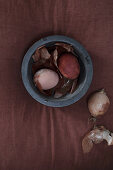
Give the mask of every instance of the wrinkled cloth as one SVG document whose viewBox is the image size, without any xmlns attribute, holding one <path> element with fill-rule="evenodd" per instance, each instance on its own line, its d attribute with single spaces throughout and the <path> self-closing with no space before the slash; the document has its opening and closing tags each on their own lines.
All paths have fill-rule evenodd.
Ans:
<svg viewBox="0 0 113 170">
<path fill-rule="evenodd" d="M 91 124 L 88 125 L 88 119 L 90 116 L 87 106 L 87 99 L 90 93 L 97 89 L 104 88 L 110 98 L 111 105 L 107 113 L 102 117 L 98 119 L 98 124 L 104 126 L 111 131 L 113 131 L 113 51 L 113 0 L 94 1 L 90 0 L 11 0 L 0 0 L 0 170 L 101 170 L 113 170 L 113 146 L 109 146 L 104 142 L 95 146 L 90 154 L 83 154 L 81 142 L 85 134 L 91 129 Z M 94 69 L 93 81 L 86 95 L 78 102 L 70 106 L 62 108 L 57 108 L 47 107 L 37 102 L 28 94 L 23 85 L 21 77 L 21 68 L 22 60 L 28 48 L 36 41 L 43 37 L 56 34 L 65 35 L 73 38 L 80 42 L 87 50 L 92 58 Z"/>
</svg>

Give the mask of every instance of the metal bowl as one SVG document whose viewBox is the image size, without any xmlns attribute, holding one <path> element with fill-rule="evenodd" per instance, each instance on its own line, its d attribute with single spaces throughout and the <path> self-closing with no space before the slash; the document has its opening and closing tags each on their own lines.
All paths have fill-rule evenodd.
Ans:
<svg viewBox="0 0 113 170">
<path fill-rule="evenodd" d="M 52 35 L 54 36 L 49 36 L 41 39 L 32 45 L 29 49 L 25 55 L 23 60 L 21 69 L 22 79 L 25 87 L 29 94 L 37 101 L 45 105 L 53 107 L 62 107 L 70 105 L 76 102 L 82 98 L 84 96 L 88 89 L 91 83 L 93 74 L 93 68 L 91 59 L 88 53 L 82 45 L 75 40 L 71 38 L 65 36 L 59 35 Z M 46 95 L 41 94 L 35 86 L 33 82 L 32 66 L 33 62 L 32 56 L 36 49 L 41 46 L 44 45 L 48 47 L 53 45 L 57 42 L 62 42 L 67 43 L 73 46 L 75 54 L 77 54 L 79 63 L 80 65 L 80 76 L 79 76 L 77 88 L 73 94 L 68 94 L 60 98 L 56 99 L 52 97 L 44 96 Z"/>
</svg>

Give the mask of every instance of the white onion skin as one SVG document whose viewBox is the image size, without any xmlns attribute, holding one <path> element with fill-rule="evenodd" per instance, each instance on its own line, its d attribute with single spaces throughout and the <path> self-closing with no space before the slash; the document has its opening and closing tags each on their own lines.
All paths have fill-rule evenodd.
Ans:
<svg viewBox="0 0 113 170">
<path fill-rule="evenodd" d="M 88 107 L 89 111 L 93 117 L 101 116 L 102 115 L 107 112 L 108 109 L 110 104 L 110 101 L 108 97 L 104 91 L 103 90 L 99 92 L 96 92 L 89 98 L 88 103 Z"/>
</svg>

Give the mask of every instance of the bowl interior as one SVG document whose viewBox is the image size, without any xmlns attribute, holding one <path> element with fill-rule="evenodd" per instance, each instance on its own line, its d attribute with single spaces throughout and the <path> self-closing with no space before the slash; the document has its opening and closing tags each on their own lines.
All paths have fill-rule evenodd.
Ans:
<svg viewBox="0 0 113 170">
<path fill-rule="evenodd" d="M 36 93 L 43 99 L 46 101 L 57 101 L 61 102 L 68 99 L 73 98 L 76 94 L 80 93 L 79 92 L 83 87 L 85 82 L 86 76 L 86 71 L 84 63 L 81 58 L 82 58 L 80 52 L 74 47 L 73 46 L 75 56 L 76 56 L 79 62 L 80 66 L 80 74 L 78 80 L 77 87 L 74 93 L 72 94 L 66 93 L 68 94 L 62 97 L 57 99 L 51 96 L 47 96 L 43 94 L 38 90 L 34 84 L 33 80 L 32 65 L 34 62 L 32 58 L 32 56 L 29 61 L 27 73 L 28 75 L 29 82 L 32 88 L 35 92 Z M 53 42 L 47 43 L 44 45 L 47 47 L 53 46 L 56 42 L 54 40 Z"/>
</svg>

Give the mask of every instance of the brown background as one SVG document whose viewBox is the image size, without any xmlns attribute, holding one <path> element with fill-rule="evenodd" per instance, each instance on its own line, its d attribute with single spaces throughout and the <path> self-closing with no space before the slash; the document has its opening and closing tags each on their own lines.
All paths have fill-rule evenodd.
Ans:
<svg viewBox="0 0 113 170">
<path fill-rule="evenodd" d="M 80 170 L 108 170 L 113 169 L 113 146 L 108 147 L 105 142 L 94 147 L 90 154 L 84 155 L 81 146 L 81 141 L 84 135 L 90 128 L 87 123 L 87 121 L 89 114 L 86 101 L 89 94 L 96 89 L 105 88 L 111 100 L 111 105 L 109 110 L 106 115 L 99 119 L 98 123 L 104 125 L 112 131 L 113 131 L 113 55 L 113 0 L 42 0 L 0 0 L 0 170 Z M 55 34 L 62 34 L 74 38 L 85 46 L 92 58 L 94 67 L 94 75 L 92 84 L 87 94 L 77 103 L 67 107 L 61 108 L 52 108 L 41 105 L 29 96 L 22 83 L 20 70 L 23 57 L 27 49 L 37 40 L 45 36 L 52 35 Z"/>
</svg>

